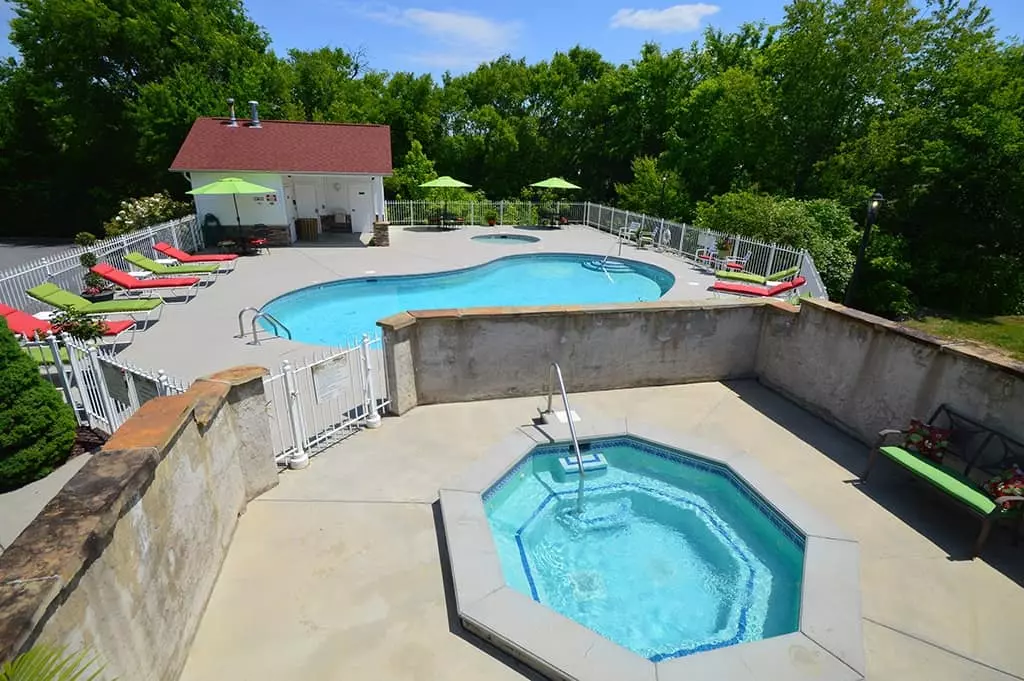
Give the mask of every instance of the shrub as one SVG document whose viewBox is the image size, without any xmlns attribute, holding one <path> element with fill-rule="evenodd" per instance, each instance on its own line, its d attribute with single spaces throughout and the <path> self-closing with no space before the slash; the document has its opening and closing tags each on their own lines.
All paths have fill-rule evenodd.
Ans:
<svg viewBox="0 0 1024 681">
<path fill-rule="evenodd" d="M 83 231 L 75 234 L 74 241 L 75 244 L 82 247 L 88 247 L 93 245 L 97 241 L 97 237 L 92 233 Z"/>
<path fill-rule="evenodd" d="M 83 293 L 86 295 L 95 295 L 109 289 L 110 286 L 104 278 L 89 269 L 96 265 L 98 260 L 94 254 L 88 251 L 81 254 L 79 258 L 80 264 L 85 271 L 83 278 Z"/>
<path fill-rule="evenodd" d="M 808 251 L 813 259 L 831 298 L 841 300 L 853 270 L 858 231 L 846 208 L 836 201 L 821 199 L 808 201 L 779 197 L 748 191 L 738 191 L 714 197 L 711 203 L 702 203 L 698 205 L 696 225 L 701 228 L 748 237 Z"/>
<path fill-rule="evenodd" d="M 67 458 L 75 441 L 76 421 L 72 410 L 63 400 L 57 389 L 42 377 L 35 362 L 21 347 L 4 322 L 0 322 L 0 491 L 10 490 L 46 476 Z"/>
<path fill-rule="evenodd" d="M 66 333 L 75 338 L 84 341 L 89 341 L 102 338 L 105 331 L 105 326 L 104 322 L 81 311 L 70 309 L 64 309 L 55 313 L 50 320 L 55 333 Z"/>
<path fill-rule="evenodd" d="M 189 214 L 193 209 L 191 204 L 174 200 L 165 192 L 148 196 L 121 201 L 119 212 L 110 220 L 103 225 L 107 237 L 116 236 Z"/>
</svg>

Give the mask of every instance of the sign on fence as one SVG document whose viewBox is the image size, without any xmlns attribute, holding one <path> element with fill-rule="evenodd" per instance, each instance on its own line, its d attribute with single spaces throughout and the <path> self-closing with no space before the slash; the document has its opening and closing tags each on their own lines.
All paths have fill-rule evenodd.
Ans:
<svg viewBox="0 0 1024 681">
<path fill-rule="evenodd" d="M 342 355 L 326 360 L 312 366 L 311 371 L 316 403 L 321 404 L 341 397 L 348 378 L 348 355 Z"/>
<path fill-rule="evenodd" d="M 130 406 L 136 408 L 161 394 L 158 382 L 154 379 L 129 372 L 117 366 L 101 361 L 101 369 L 111 398 L 122 405 Z"/>
</svg>

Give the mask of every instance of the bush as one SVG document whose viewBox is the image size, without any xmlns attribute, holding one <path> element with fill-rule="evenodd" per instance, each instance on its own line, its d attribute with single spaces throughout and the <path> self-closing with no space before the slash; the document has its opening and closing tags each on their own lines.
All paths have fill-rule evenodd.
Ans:
<svg viewBox="0 0 1024 681">
<path fill-rule="evenodd" d="M 748 237 L 808 251 L 813 259 L 831 298 L 841 300 L 853 270 L 858 230 L 847 209 L 836 201 L 823 199 L 804 201 L 745 191 L 738 191 L 714 197 L 711 203 L 702 203 L 698 205 L 696 225 L 701 228 Z"/>
<path fill-rule="evenodd" d="M 57 389 L 42 377 L 35 362 L 21 347 L 4 322 L 0 322 L 0 491 L 10 490 L 46 476 L 67 458 L 75 442 L 76 422 L 72 409 L 63 400 Z"/>
<path fill-rule="evenodd" d="M 192 212 L 193 208 L 191 204 L 174 200 L 165 192 L 148 196 L 121 201 L 119 213 L 103 225 L 107 237 L 117 236 L 186 215 Z"/>
<path fill-rule="evenodd" d="M 103 321 L 84 312 L 72 309 L 64 309 L 58 311 L 51 317 L 50 321 L 55 333 L 66 333 L 75 338 L 84 341 L 96 340 L 103 337 L 107 326 Z"/>
</svg>

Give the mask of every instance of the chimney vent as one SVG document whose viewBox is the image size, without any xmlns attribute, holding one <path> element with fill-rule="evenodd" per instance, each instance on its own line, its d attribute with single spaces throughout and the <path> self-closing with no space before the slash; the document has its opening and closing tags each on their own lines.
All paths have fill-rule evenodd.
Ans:
<svg viewBox="0 0 1024 681">
<path fill-rule="evenodd" d="M 237 127 L 238 123 L 237 122 L 234 104 L 235 104 L 234 98 L 227 98 L 227 104 L 229 105 L 230 113 L 230 120 L 229 127 Z"/>
<path fill-rule="evenodd" d="M 251 111 L 251 118 L 250 127 L 258 128 L 261 127 L 258 111 L 258 102 L 254 100 L 250 100 L 249 103 Z"/>
</svg>

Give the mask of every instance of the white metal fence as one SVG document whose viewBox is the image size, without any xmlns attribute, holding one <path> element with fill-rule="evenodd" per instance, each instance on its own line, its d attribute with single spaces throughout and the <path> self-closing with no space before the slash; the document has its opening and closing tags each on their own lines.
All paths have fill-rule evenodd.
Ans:
<svg viewBox="0 0 1024 681">
<path fill-rule="evenodd" d="M 31 313 L 44 310 L 48 307 L 28 296 L 25 290 L 46 282 L 52 282 L 73 292 L 80 291 L 85 270 L 79 262 L 80 256 L 87 252 L 93 253 L 100 262 L 107 262 L 122 270 L 135 270 L 124 259 L 124 253 L 137 251 L 148 257 L 159 258 L 164 257 L 154 251 L 153 246 L 161 240 L 185 251 L 200 250 L 203 246 L 203 235 L 195 216 L 191 215 L 100 241 L 88 247 L 74 247 L 53 256 L 21 264 L 0 273 L 0 301 Z"/>
<path fill-rule="evenodd" d="M 726 234 L 664 219 L 590 202 L 554 202 L 538 203 L 523 201 L 442 202 L 444 201 L 386 201 L 386 215 L 392 225 L 434 225 L 444 214 L 446 221 L 459 220 L 453 225 L 487 225 L 492 218 L 497 226 L 534 225 L 560 220 L 570 224 L 582 224 L 615 235 L 622 241 L 635 229 L 652 234 L 655 248 L 680 256 L 700 266 L 698 251 L 709 250 L 722 255 L 724 249 L 734 258 L 747 258 L 744 271 L 764 276 L 795 267 L 808 280 L 801 290 L 816 298 L 828 299 L 828 295 L 810 254 L 805 251 L 737 235 Z"/>
<path fill-rule="evenodd" d="M 374 428 L 380 424 L 380 411 L 390 403 L 384 363 L 383 338 L 366 335 L 361 343 L 352 347 L 325 350 L 296 367 L 285 361 L 280 372 L 263 378 L 271 424 L 271 437 L 274 454 L 278 463 L 293 468 L 305 468 L 310 456 L 364 427 Z"/>
<path fill-rule="evenodd" d="M 23 340 L 22 344 L 39 363 L 44 374 L 60 389 L 67 403 L 73 407 L 79 423 L 111 434 L 146 402 L 154 397 L 185 392 L 187 383 L 168 376 L 162 371 L 150 372 L 117 358 L 95 345 L 83 342 L 64 334 L 58 337 L 51 334 L 40 340 Z"/>
<path fill-rule="evenodd" d="M 577 224 L 583 224 L 586 203 L 576 202 L 485 201 L 484 201 L 463 202 L 430 201 L 386 201 L 386 216 L 392 225 L 437 225 L 442 215 L 446 216 L 446 222 L 454 222 L 454 226 L 465 225 L 483 226 L 492 223 L 499 226 L 514 225 L 534 225 L 559 221 Z"/>
</svg>

